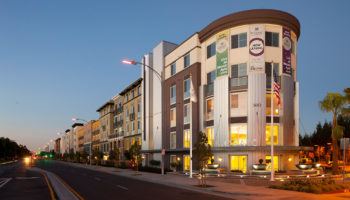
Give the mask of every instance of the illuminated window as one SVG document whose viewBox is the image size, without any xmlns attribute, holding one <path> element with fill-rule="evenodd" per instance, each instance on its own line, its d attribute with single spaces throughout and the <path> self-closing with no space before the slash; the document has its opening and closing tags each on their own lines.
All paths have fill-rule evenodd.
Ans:
<svg viewBox="0 0 350 200">
<path fill-rule="evenodd" d="M 271 115 L 271 93 L 267 93 L 269 94 L 266 94 L 266 115 Z M 275 93 L 273 96 L 273 106 L 274 116 L 279 115 L 279 105 L 278 107 L 277 102 L 278 102 L 277 97 Z"/>
<path fill-rule="evenodd" d="M 176 108 L 172 108 L 170 111 L 170 125 L 171 127 L 175 127 L 176 125 Z"/>
<path fill-rule="evenodd" d="M 231 156 L 231 170 L 236 170 L 234 171 L 238 170 L 244 172 L 242 173 L 246 173 L 247 169 L 247 156 Z"/>
<path fill-rule="evenodd" d="M 141 146 L 141 138 L 138 138 L 138 145 Z"/>
<path fill-rule="evenodd" d="M 176 132 L 171 132 L 170 135 L 170 147 L 171 149 L 175 149 L 176 147 Z"/>
<path fill-rule="evenodd" d="M 185 148 L 189 148 L 190 146 L 190 130 L 184 130 L 184 136 L 183 134 L 184 142 L 184 146 Z"/>
<path fill-rule="evenodd" d="M 207 127 L 207 132 L 208 144 L 212 146 L 214 146 L 214 128 L 212 127 L 208 128 Z"/>
<path fill-rule="evenodd" d="M 136 139 L 132 138 L 131 143 L 131 145 L 134 145 L 135 144 L 135 140 Z"/>
<path fill-rule="evenodd" d="M 185 156 L 184 157 L 184 167 L 183 165 L 184 169 L 185 170 L 190 170 L 190 157 L 191 156 L 187 155 Z"/>
<path fill-rule="evenodd" d="M 279 160 L 278 156 L 273 156 L 273 161 L 274 171 L 278 171 L 279 169 Z M 268 164 L 268 169 L 272 170 L 271 169 L 271 156 L 267 156 L 265 157 L 266 161 L 267 166 Z"/>
<path fill-rule="evenodd" d="M 231 126 L 230 143 L 230 144 L 235 146 L 238 145 L 246 145 L 247 143 L 247 125 L 237 124 L 232 124 Z"/>
<path fill-rule="evenodd" d="M 125 142 L 126 146 L 126 150 L 129 150 L 130 147 L 129 140 L 130 139 L 126 139 Z"/>
<path fill-rule="evenodd" d="M 274 125 L 273 128 L 273 139 L 274 145 L 278 145 L 278 141 L 279 129 L 278 125 Z M 266 125 L 266 145 L 271 145 L 271 125 Z"/>
<path fill-rule="evenodd" d="M 184 124 L 186 124 L 190 123 L 190 104 L 185 104 L 184 107 Z"/>
<path fill-rule="evenodd" d="M 210 100 L 209 98 L 206 102 L 206 109 L 207 113 L 206 116 L 206 120 L 212 120 L 214 116 L 214 102 L 212 97 Z"/>
</svg>

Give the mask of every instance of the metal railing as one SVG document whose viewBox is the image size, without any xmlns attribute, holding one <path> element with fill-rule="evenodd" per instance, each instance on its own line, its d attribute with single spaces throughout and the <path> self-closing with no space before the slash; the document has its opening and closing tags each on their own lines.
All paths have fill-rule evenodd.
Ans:
<svg viewBox="0 0 350 200">
<path fill-rule="evenodd" d="M 205 87 L 205 97 L 214 95 L 214 84 L 207 84 Z"/>
<path fill-rule="evenodd" d="M 243 76 L 243 77 L 234 78 L 230 78 L 230 88 L 231 90 L 236 89 L 247 89 L 248 87 L 248 78 L 247 76 Z"/>
<path fill-rule="evenodd" d="M 131 113 L 130 115 L 130 119 L 131 121 L 135 120 L 135 113 Z"/>
</svg>

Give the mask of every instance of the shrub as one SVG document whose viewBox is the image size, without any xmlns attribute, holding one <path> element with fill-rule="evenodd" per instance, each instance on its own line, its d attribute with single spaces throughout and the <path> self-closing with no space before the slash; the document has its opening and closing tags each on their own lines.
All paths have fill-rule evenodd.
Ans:
<svg viewBox="0 0 350 200">
<path fill-rule="evenodd" d="M 152 167 L 140 166 L 139 169 L 139 171 L 141 171 L 155 173 L 161 174 L 161 168 Z M 168 172 L 172 171 L 168 169 L 164 169 L 164 170 L 165 175 L 167 171 Z"/>
<path fill-rule="evenodd" d="M 231 170 L 231 172 L 234 172 L 243 173 L 241 170 Z"/>
<path fill-rule="evenodd" d="M 160 166 L 161 162 L 162 161 L 156 160 L 150 160 L 150 164 L 154 166 Z"/>
</svg>

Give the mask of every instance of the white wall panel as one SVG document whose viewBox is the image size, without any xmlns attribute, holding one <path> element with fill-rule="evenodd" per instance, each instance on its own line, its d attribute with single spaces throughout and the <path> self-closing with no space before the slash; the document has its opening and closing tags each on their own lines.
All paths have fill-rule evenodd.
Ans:
<svg viewBox="0 0 350 200">
<path fill-rule="evenodd" d="M 228 76 L 224 76 L 224 77 L 217 78 L 214 82 L 214 143 L 216 147 L 228 146 L 229 144 L 228 134 L 229 116 L 229 81 Z"/>
</svg>

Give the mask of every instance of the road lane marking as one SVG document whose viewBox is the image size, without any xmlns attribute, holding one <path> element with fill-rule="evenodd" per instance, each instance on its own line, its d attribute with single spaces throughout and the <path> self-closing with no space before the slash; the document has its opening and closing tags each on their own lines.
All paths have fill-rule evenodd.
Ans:
<svg viewBox="0 0 350 200">
<path fill-rule="evenodd" d="M 129 189 L 125 187 L 120 185 L 115 185 L 118 187 L 124 190 L 128 190 Z"/>
<path fill-rule="evenodd" d="M 76 197 L 77 197 L 81 200 L 85 200 L 80 194 L 79 196 L 79 192 L 78 194 L 72 187 L 69 186 L 71 185 L 69 185 L 60 177 L 56 174 L 55 175 L 68 189 L 76 195 Z"/>
<path fill-rule="evenodd" d="M 51 197 L 52 200 L 56 200 L 56 198 L 55 198 L 53 190 L 47 178 L 46 174 L 42 173 L 42 174 L 45 178 L 47 184 L 49 188 Z"/>
<path fill-rule="evenodd" d="M 101 181 L 101 179 L 97 177 L 94 177 L 95 180 L 100 181 Z"/>
<path fill-rule="evenodd" d="M 10 181 L 13 179 L 11 178 L 5 178 L 1 180 L 0 185 L 0 189 Z"/>
<path fill-rule="evenodd" d="M 15 177 L 15 179 L 20 180 L 24 180 L 33 179 L 37 179 L 41 177 Z"/>
</svg>

